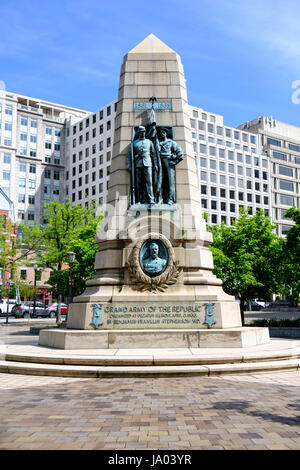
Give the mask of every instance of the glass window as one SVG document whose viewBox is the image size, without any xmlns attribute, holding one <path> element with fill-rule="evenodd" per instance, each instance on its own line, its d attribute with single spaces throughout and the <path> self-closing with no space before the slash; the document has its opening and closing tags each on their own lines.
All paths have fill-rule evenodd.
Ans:
<svg viewBox="0 0 300 470">
<path fill-rule="evenodd" d="M 237 161 L 242 163 L 243 161 L 243 155 L 241 153 L 237 153 Z"/>
<path fill-rule="evenodd" d="M 251 164 L 251 155 L 246 155 L 246 164 Z"/>
<path fill-rule="evenodd" d="M 205 130 L 205 123 L 202 121 L 198 121 L 198 129 L 201 130 Z"/>
<path fill-rule="evenodd" d="M 219 161 L 219 170 L 221 171 L 225 171 L 225 162 L 221 161 Z"/>
<path fill-rule="evenodd" d="M 207 162 L 206 158 L 201 157 L 200 160 L 200 166 L 203 167 L 207 167 Z"/>
<path fill-rule="evenodd" d="M 213 210 L 217 210 L 217 201 L 215 200 L 211 200 L 211 209 Z"/>
<path fill-rule="evenodd" d="M 220 197 L 225 198 L 226 196 L 226 192 L 225 188 L 220 188 Z"/>
<path fill-rule="evenodd" d="M 33 118 L 31 118 L 31 127 L 33 128 L 37 128 L 37 119 Z"/>
<path fill-rule="evenodd" d="M 216 196 L 217 194 L 217 188 L 215 187 L 211 187 L 211 196 Z"/>
<path fill-rule="evenodd" d="M 210 163 L 210 169 L 216 169 L 216 160 L 212 160 L 211 158 Z"/>
<path fill-rule="evenodd" d="M 201 194 L 205 194 L 206 196 L 207 192 L 207 187 L 203 185 L 201 185 Z"/>
<path fill-rule="evenodd" d="M 237 169 L 239 175 L 243 175 L 243 167 L 242 166 L 238 166 Z"/>
<path fill-rule="evenodd" d="M 230 189 L 229 194 L 230 199 L 235 199 L 235 191 L 231 190 Z"/>
<path fill-rule="evenodd" d="M 36 173 L 36 165 L 31 163 L 30 162 L 29 171 L 31 173 Z"/>
<path fill-rule="evenodd" d="M 29 188 L 31 189 L 35 189 L 36 187 L 36 181 L 34 180 L 29 179 Z"/>
<path fill-rule="evenodd" d="M 216 156 L 216 149 L 215 147 L 211 147 L 210 145 L 209 150 L 209 154 L 212 156 Z"/>
<path fill-rule="evenodd" d="M 272 154 L 274 158 L 279 159 L 285 161 L 287 161 L 287 155 L 283 153 L 275 151 L 273 151 Z"/>
<path fill-rule="evenodd" d="M 230 160 L 234 160 L 234 152 L 232 151 L 228 151 L 228 159 Z"/>
<path fill-rule="evenodd" d="M 223 135 L 223 128 L 221 126 L 217 126 L 217 134 L 219 135 Z"/>
<path fill-rule="evenodd" d="M 208 123 L 207 125 L 208 129 L 208 132 L 213 133 L 214 133 L 214 128 L 213 124 Z"/>
<path fill-rule="evenodd" d="M 221 201 L 221 205 L 220 203 L 221 207 L 221 211 L 226 211 L 226 202 Z"/>
<path fill-rule="evenodd" d="M 251 135 L 250 138 L 251 144 L 256 144 L 256 137 L 253 135 Z"/>
<path fill-rule="evenodd" d="M 8 115 L 12 115 L 13 113 L 13 109 L 12 105 L 6 105 L 5 110 L 5 114 Z"/>
<path fill-rule="evenodd" d="M 225 150 L 221 148 L 217 149 L 219 150 L 219 158 L 225 158 Z"/>
<path fill-rule="evenodd" d="M 3 162 L 6 164 L 10 164 L 11 162 L 11 155 L 8 153 L 4 153 Z"/>
<path fill-rule="evenodd" d="M 217 175 L 214 173 L 210 173 L 210 181 L 214 183 L 218 182 L 217 181 Z"/>
<path fill-rule="evenodd" d="M 286 235 L 292 227 L 292 225 L 282 225 L 282 235 Z"/>
<path fill-rule="evenodd" d="M 202 144 L 200 144 L 200 153 L 206 154 L 206 145 Z"/>
<path fill-rule="evenodd" d="M 10 171 L 8 171 L 4 170 L 2 175 L 2 179 L 5 180 L 10 180 Z"/>
<path fill-rule="evenodd" d="M 19 178 L 19 187 L 26 187 L 26 179 L 24 178 Z"/>
<path fill-rule="evenodd" d="M 231 130 L 227 128 L 226 127 L 225 132 L 226 137 L 231 137 Z"/>
<path fill-rule="evenodd" d="M 20 140 L 23 141 L 27 141 L 27 134 L 25 133 L 21 133 L 20 136 Z"/>
<path fill-rule="evenodd" d="M 202 172 L 201 170 L 200 175 L 201 180 L 205 180 L 206 182 L 207 178 L 207 173 L 203 171 Z"/>
<path fill-rule="evenodd" d="M 295 156 L 294 159 L 295 163 L 300 165 L 300 157 Z"/>
<path fill-rule="evenodd" d="M 280 204 L 282 205 L 293 206 L 294 204 L 294 198 L 290 196 L 288 196 L 280 195 Z"/>
<path fill-rule="evenodd" d="M 273 138 L 267 137 L 267 145 L 273 145 L 281 147 L 281 140 L 278 140 Z"/>
<path fill-rule="evenodd" d="M 201 207 L 205 209 L 207 208 L 207 200 L 205 199 L 201 199 Z"/>
<path fill-rule="evenodd" d="M 288 191 L 294 191 L 294 186 L 292 182 L 287 181 L 283 180 L 279 180 L 279 185 L 280 189 Z"/>
<path fill-rule="evenodd" d="M 278 167 L 278 173 L 281 175 L 293 177 L 293 169 L 289 167 L 280 165 Z"/>
<path fill-rule="evenodd" d="M 220 175 L 220 184 L 226 185 L 226 176 L 222 175 Z"/>
<path fill-rule="evenodd" d="M 28 120 L 26 116 L 21 116 L 20 124 L 23 126 L 27 126 L 28 124 Z"/>
<path fill-rule="evenodd" d="M 234 173 L 234 164 L 228 164 L 229 173 L 235 174 Z"/>
<path fill-rule="evenodd" d="M 18 202 L 21 203 L 25 203 L 25 194 L 20 194 L 19 192 L 18 198 Z"/>
<path fill-rule="evenodd" d="M 289 149 L 299 152 L 300 152 L 300 146 L 298 145 L 293 144 L 289 143 Z"/>
</svg>

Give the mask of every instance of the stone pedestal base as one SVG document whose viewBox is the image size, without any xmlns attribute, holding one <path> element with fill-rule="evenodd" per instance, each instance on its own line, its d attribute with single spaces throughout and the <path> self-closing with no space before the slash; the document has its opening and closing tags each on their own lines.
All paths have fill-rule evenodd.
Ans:
<svg viewBox="0 0 300 470">
<path fill-rule="evenodd" d="M 162 330 L 95 330 L 48 329 L 40 331 L 39 341 L 39 345 L 62 349 L 141 349 L 164 348 L 240 348 L 259 345 L 266 344 L 270 341 L 268 328 L 244 327 L 239 328 L 196 330 L 198 329 Z"/>
</svg>

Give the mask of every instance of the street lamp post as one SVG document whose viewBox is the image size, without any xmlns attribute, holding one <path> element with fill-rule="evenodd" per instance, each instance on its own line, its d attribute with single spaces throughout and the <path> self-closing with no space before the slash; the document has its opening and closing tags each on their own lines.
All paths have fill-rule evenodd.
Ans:
<svg viewBox="0 0 300 470">
<path fill-rule="evenodd" d="M 9 308 L 9 297 L 10 287 L 10 283 L 8 280 L 7 285 L 8 286 L 7 293 L 7 303 L 6 318 L 6 324 L 8 324 Z"/>
<path fill-rule="evenodd" d="M 38 267 L 36 263 L 33 265 L 34 269 L 34 300 L 33 311 L 33 315 L 35 318 L 36 310 L 36 291 L 37 275 L 37 271 Z"/>
<path fill-rule="evenodd" d="M 70 265 L 69 274 L 69 288 L 68 303 L 68 307 L 72 302 L 72 288 L 74 283 L 73 278 L 73 267 L 75 259 L 75 253 L 73 252 L 69 252 L 68 255 L 69 267 Z"/>
</svg>

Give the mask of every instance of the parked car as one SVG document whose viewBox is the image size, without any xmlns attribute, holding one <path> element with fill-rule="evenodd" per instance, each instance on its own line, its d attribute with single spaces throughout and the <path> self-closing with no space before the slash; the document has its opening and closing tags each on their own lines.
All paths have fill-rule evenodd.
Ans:
<svg viewBox="0 0 300 470">
<path fill-rule="evenodd" d="M 276 300 L 270 303 L 269 303 L 268 307 L 269 309 L 276 308 L 288 308 L 292 306 L 290 300 L 286 299 L 287 300 L 283 300 L 279 299 L 280 300 Z"/>
<path fill-rule="evenodd" d="M 58 303 L 54 303 L 49 306 L 48 306 L 47 310 L 49 315 L 47 316 L 51 317 L 55 317 L 57 313 L 57 311 Z M 68 305 L 61 303 L 61 313 L 62 315 L 66 315 L 68 312 Z"/>
<path fill-rule="evenodd" d="M 0 299 L 0 315 L 6 315 L 7 313 L 7 304 L 8 306 L 8 313 L 10 314 L 12 310 L 12 308 L 16 305 L 17 301 L 16 299 L 8 299 L 10 300 L 4 299 Z"/>
<path fill-rule="evenodd" d="M 264 309 L 264 307 L 255 301 L 253 300 L 254 301 L 250 301 L 251 309 L 251 311 L 260 311 Z M 245 304 L 245 309 L 248 311 L 250 311 L 249 308 L 247 301 Z"/>
<path fill-rule="evenodd" d="M 32 318 L 43 317 L 47 317 L 49 316 L 49 312 L 48 312 L 46 307 L 43 303 L 37 302 L 36 301 L 35 310 L 35 315 L 34 312 L 34 302 L 32 301 L 28 301 L 20 304 L 16 304 L 12 309 L 11 314 L 16 318 L 28 318 L 30 314 L 31 319 Z"/>
</svg>

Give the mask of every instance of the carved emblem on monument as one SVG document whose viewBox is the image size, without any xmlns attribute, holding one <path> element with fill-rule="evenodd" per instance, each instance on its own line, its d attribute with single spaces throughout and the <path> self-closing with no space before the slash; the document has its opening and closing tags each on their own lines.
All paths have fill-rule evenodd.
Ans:
<svg viewBox="0 0 300 470">
<path fill-rule="evenodd" d="M 169 240 L 161 234 L 157 233 L 150 233 L 138 240 L 133 248 L 127 266 L 132 280 L 136 288 L 142 291 L 163 292 L 171 285 L 176 284 L 179 275 L 178 262 L 175 261 L 175 254 L 172 246 Z"/>
</svg>

